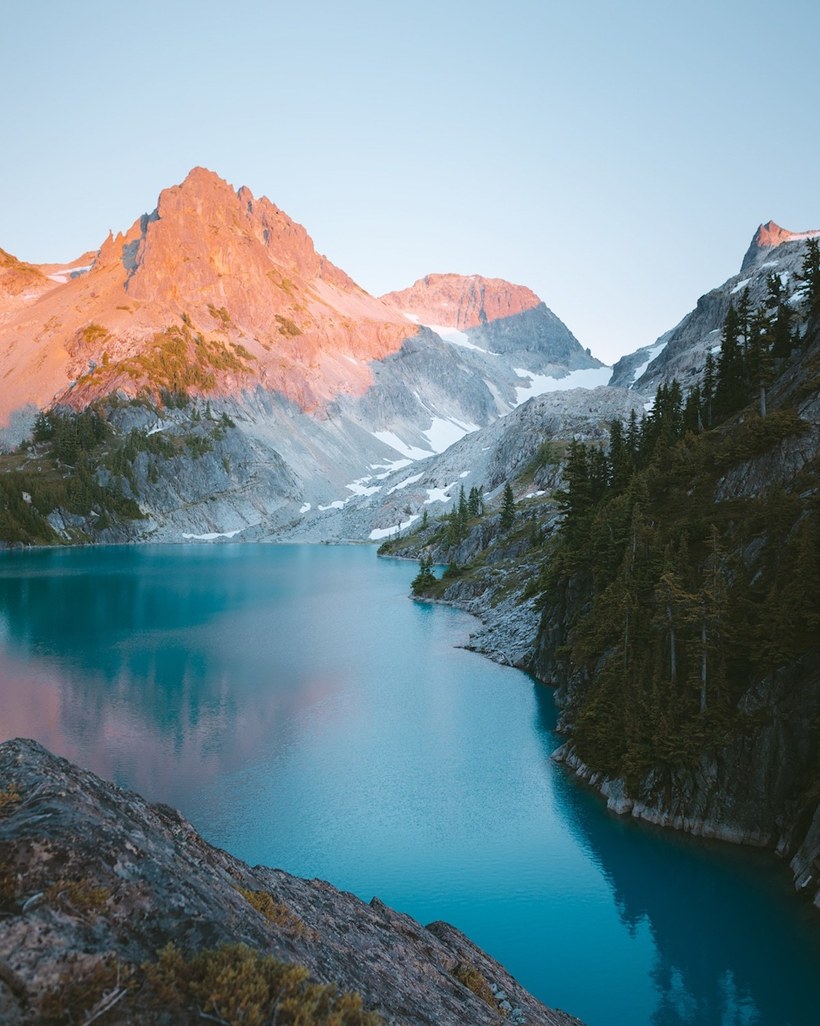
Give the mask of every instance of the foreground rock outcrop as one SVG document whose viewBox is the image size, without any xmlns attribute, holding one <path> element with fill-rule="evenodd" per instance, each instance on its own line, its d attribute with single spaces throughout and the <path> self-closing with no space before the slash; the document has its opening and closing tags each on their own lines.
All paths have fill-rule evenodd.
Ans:
<svg viewBox="0 0 820 1026">
<path fill-rule="evenodd" d="M 248 972 L 260 954 L 306 967 L 311 981 L 360 994 L 363 1009 L 352 999 L 342 1004 L 347 1016 L 292 1018 L 280 1006 L 276 1022 L 371 1023 L 432 1024 L 492 1024 L 506 1022 L 569 1026 L 579 1020 L 547 1008 L 522 989 L 504 969 L 451 926 L 441 922 L 425 927 L 374 898 L 369 905 L 325 882 L 301 880 L 278 870 L 250 866 L 207 844 L 177 812 L 120 789 L 54 755 L 33 741 L 15 740 L 0 744 L 0 1022 L 11 1024 L 103 1021 L 107 1024 L 272 1021 L 275 1009 L 258 1021 L 247 1010 L 238 1018 L 215 1004 L 187 1005 L 169 990 L 169 978 L 182 978 L 196 952 L 222 950 L 221 960 L 234 959 L 231 973 Z M 228 986 L 213 971 L 207 987 Z M 171 941 L 176 949 L 158 959 L 158 952 Z M 221 948 L 228 943 L 247 948 Z"/>
</svg>

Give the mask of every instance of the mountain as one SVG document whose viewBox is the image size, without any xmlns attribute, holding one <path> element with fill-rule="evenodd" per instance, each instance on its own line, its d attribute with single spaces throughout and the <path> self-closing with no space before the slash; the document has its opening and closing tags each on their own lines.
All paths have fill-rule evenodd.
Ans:
<svg viewBox="0 0 820 1026">
<path fill-rule="evenodd" d="M 160 388 L 184 388 L 192 394 L 232 394 L 259 384 L 276 390 L 303 410 L 314 410 L 341 390 L 364 392 L 371 382 L 367 362 L 397 350 L 413 329 L 398 314 L 357 287 L 347 275 L 317 253 L 306 231 L 265 198 L 256 201 L 248 189 L 234 190 L 213 173 L 197 167 L 180 185 L 163 191 L 153 213 L 139 217 L 124 234 L 109 235 L 85 272 L 65 279 L 17 264 L 16 279 L 25 273 L 47 279 L 35 281 L 7 316 L 2 329 L 13 344 L 4 351 L 2 367 L 14 389 L 5 391 L 0 416 L 8 416 L 15 402 L 31 401 L 41 408 L 56 400 L 79 407 L 118 390 L 132 397 L 144 389 L 156 394 Z"/>
<path fill-rule="evenodd" d="M 614 366 L 610 384 L 635 389 L 648 396 L 653 395 L 661 383 L 677 379 L 685 390 L 697 382 L 702 374 L 707 353 L 717 354 L 720 346 L 720 334 L 730 304 L 736 307 L 747 289 L 751 308 L 759 306 L 767 295 L 767 282 L 771 274 L 778 275 L 786 294 L 794 307 L 798 306 L 804 293 L 804 288 L 796 276 L 803 259 L 805 240 L 820 237 L 820 230 L 797 233 L 789 232 L 770 221 L 757 229 L 742 263 L 740 271 L 722 284 L 699 298 L 696 306 L 679 323 L 650 344 L 621 358 Z"/>
<path fill-rule="evenodd" d="M 771 220 L 759 226 L 744 257 L 741 267 L 741 273 L 755 267 L 770 256 L 770 251 L 785 244 L 802 242 L 808 239 L 820 237 L 820 230 L 815 230 L 796 233 L 782 228 Z"/>
<path fill-rule="evenodd" d="M 8 465 L 21 473 L 19 492 L 34 496 L 23 519 L 37 511 L 50 520 L 39 536 L 179 540 L 185 537 L 269 537 L 376 486 L 374 480 L 399 465 L 440 452 L 457 439 L 499 418 L 533 395 L 571 383 L 570 374 L 607 374 L 530 290 L 495 279 L 433 276 L 411 291 L 424 317 L 435 309 L 438 331 L 425 326 L 399 292 L 380 299 L 369 295 L 316 250 L 306 231 L 268 200 L 233 188 L 213 173 L 198 167 L 179 185 L 162 192 L 155 210 L 136 219 L 124 234 L 109 235 L 97 253 L 66 265 L 27 265 L 4 253 L 0 267 L 0 417 L 7 448 L 21 442 L 42 410 L 97 411 L 112 430 L 94 453 L 85 453 L 86 499 L 96 488 L 117 489 L 142 511 L 142 522 L 118 520 L 113 507 L 94 511 L 76 495 L 60 507 L 42 508 L 55 498 L 60 465 L 77 466 L 53 455 L 53 425 L 46 430 L 44 454 L 55 485 L 46 496 L 29 481 L 19 460 Z M 455 315 L 440 307 L 447 294 L 458 299 Z"/>
<path fill-rule="evenodd" d="M 0 1019 L 8 1026 L 93 1021 L 100 1017 L 116 1026 L 160 1024 L 297 1022 L 306 1026 L 373 1026 L 399 1022 L 412 1026 L 498 1026 L 504 1022 L 542 1026 L 581 1026 L 578 1019 L 544 1006 L 521 987 L 503 967 L 445 922 L 424 926 L 374 899 L 368 904 L 319 880 L 301 880 L 280 870 L 250 866 L 205 842 L 173 808 L 149 803 L 49 753 L 33 741 L 17 740 L 0 744 L 0 911 Z"/>
<path fill-rule="evenodd" d="M 310 541 L 365 539 L 378 542 L 414 528 L 425 514 L 434 519 L 449 513 L 459 501 L 460 489 L 478 488 L 488 506 L 497 501 L 506 482 L 517 481 L 517 491 L 524 497 L 540 496 L 560 486 L 562 458 L 570 442 L 580 439 L 601 444 L 608 438 L 608 424 L 614 419 L 627 420 L 633 410 L 639 416 L 644 410 L 643 398 L 632 390 L 599 387 L 556 390 L 536 396 L 485 427 L 470 433 L 457 440 L 441 453 L 373 476 L 366 489 L 343 504 L 316 511 L 313 517 L 283 530 L 280 539 Z M 552 459 L 544 459 L 544 446 L 551 447 Z"/>
<path fill-rule="evenodd" d="M 457 344 L 498 355 L 515 356 L 524 364 L 526 370 L 563 376 L 567 369 L 574 370 L 599 368 L 603 365 L 584 349 L 565 325 L 530 289 L 498 279 L 489 279 L 476 275 L 434 274 L 420 279 L 408 289 L 383 296 L 383 300 L 415 322 L 425 325 Z"/>
</svg>

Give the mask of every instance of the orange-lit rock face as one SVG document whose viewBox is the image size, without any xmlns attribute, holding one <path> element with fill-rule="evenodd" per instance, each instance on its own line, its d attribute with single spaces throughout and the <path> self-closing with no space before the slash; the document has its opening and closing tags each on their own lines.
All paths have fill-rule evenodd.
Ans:
<svg viewBox="0 0 820 1026">
<path fill-rule="evenodd" d="M 452 327 L 463 331 L 491 321 L 512 316 L 538 306 L 542 302 L 530 289 L 498 279 L 489 279 L 477 275 L 433 274 L 419 280 L 406 290 L 388 293 L 382 299 L 399 311 L 412 313 L 421 323 Z"/>
<path fill-rule="evenodd" d="M 759 263 L 765 253 L 785 243 L 798 242 L 813 238 L 820 237 L 820 230 L 800 232 L 792 232 L 784 229 L 771 220 L 759 226 L 744 257 L 741 267 L 741 273 Z"/>
<path fill-rule="evenodd" d="M 259 385 L 285 394 L 305 409 L 315 409 L 339 393 L 362 393 L 373 380 L 367 362 L 387 356 L 416 330 L 397 310 L 363 292 L 347 275 L 317 253 L 306 231 L 266 199 L 256 200 L 245 187 L 237 192 L 212 172 L 197 168 L 179 185 L 162 192 L 155 213 L 139 218 L 126 233 L 108 237 L 86 273 L 77 270 L 85 257 L 69 265 L 28 266 L 2 254 L 0 268 L 0 423 L 27 401 L 43 408 L 56 400 L 81 405 L 118 389 L 132 395 L 166 382 L 151 380 L 168 349 L 168 329 L 185 334 L 186 360 L 197 362 L 201 336 L 210 355 L 206 373 L 189 375 L 189 392 L 232 393 Z"/>
<path fill-rule="evenodd" d="M 771 220 L 768 222 L 760 225 L 752 241 L 752 246 L 761 249 L 769 249 L 791 241 L 798 241 L 819 236 L 820 231 L 792 232 L 784 229 Z"/>
</svg>

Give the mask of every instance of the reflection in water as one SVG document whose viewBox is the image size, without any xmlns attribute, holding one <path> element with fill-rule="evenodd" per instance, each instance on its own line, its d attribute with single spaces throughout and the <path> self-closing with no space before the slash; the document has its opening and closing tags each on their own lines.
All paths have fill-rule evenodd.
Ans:
<svg viewBox="0 0 820 1026">
<path fill-rule="evenodd" d="M 817 974 L 820 952 L 816 927 L 808 909 L 794 921 L 771 916 L 771 909 L 784 900 L 794 901 L 785 869 L 773 873 L 774 856 L 769 852 L 739 850 L 720 844 L 680 835 L 602 813 L 602 801 L 562 769 L 556 784 L 562 798 L 558 805 L 570 830 L 609 880 L 620 919 L 634 936 L 643 921 L 649 923 L 655 943 L 656 963 L 652 970 L 658 1004 L 651 1021 L 658 1026 L 798 1023 L 804 1021 L 806 1005 L 806 981 L 816 981 L 810 987 L 815 1009 L 820 1009 L 820 985 Z M 536 686 L 540 723 L 547 730 L 553 730 L 556 718 L 553 701 L 546 689 Z M 774 952 L 778 961 L 777 972 L 771 972 Z"/>
<path fill-rule="evenodd" d="M 271 651 L 272 613 L 281 629 L 298 638 L 305 624 L 288 624 L 280 599 L 293 583 L 271 566 L 265 572 L 215 573 L 207 550 L 185 547 L 185 573 L 174 560 L 155 560 L 145 549 L 109 549 L 103 570 L 96 553 L 53 550 L 34 554 L 5 556 L 0 575 L 0 607 L 3 619 L 0 654 L 0 738 L 32 733 L 33 723 L 43 744 L 110 778 L 167 801 L 179 800 L 193 785 L 244 764 L 299 713 L 333 695 L 337 682 L 332 672 L 313 676 L 286 657 L 278 663 Z M 232 619 L 241 610 L 241 624 Z"/>
<path fill-rule="evenodd" d="M 815 1026 L 817 948 L 782 875 L 772 872 L 770 855 L 710 845 L 617 820 L 547 758 L 555 745 L 552 694 L 520 674 L 453 646 L 465 637 L 468 618 L 450 609 L 407 602 L 414 565 L 380 561 L 362 547 L 195 546 L 0 553 L 0 737 L 27 735 L 107 777 L 180 808 L 209 839 L 248 860 L 326 878 L 367 900 L 374 894 L 421 919 L 448 918 L 481 943 L 541 998 L 572 1010 L 592 1026 Z"/>
</svg>

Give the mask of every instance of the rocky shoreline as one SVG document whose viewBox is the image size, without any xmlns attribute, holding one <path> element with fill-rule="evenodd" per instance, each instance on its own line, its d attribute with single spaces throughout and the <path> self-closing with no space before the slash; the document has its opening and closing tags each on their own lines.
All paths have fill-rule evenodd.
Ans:
<svg viewBox="0 0 820 1026">
<path fill-rule="evenodd" d="M 771 816 L 769 823 L 751 824 L 748 817 L 725 817 L 694 811 L 691 806 L 698 804 L 698 795 L 688 793 L 690 808 L 682 800 L 674 810 L 660 799 L 661 788 L 653 788 L 653 780 L 645 781 L 641 793 L 656 793 L 659 800 L 649 801 L 630 795 L 624 780 L 605 776 L 586 765 L 573 749 L 571 738 L 553 753 L 552 758 L 599 794 L 604 800 L 609 811 L 621 817 L 628 816 L 656 826 L 679 831 L 698 837 L 771 850 L 788 863 L 796 893 L 820 909 L 820 804 L 810 821 Z M 545 687 L 555 687 L 538 675 L 534 655 L 540 616 L 532 601 L 521 601 L 521 588 L 514 589 L 494 603 L 491 587 L 478 591 L 475 580 L 455 581 L 437 602 L 450 605 L 470 613 L 481 621 L 481 627 L 471 635 L 464 647 L 477 652 L 500 664 L 523 669 Z M 698 774 L 703 808 L 719 806 L 719 776 L 725 775 L 725 767 L 718 767 L 715 760 L 705 760 Z M 722 802 L 724 807 L 731 804 L 730 796 Z M 689 781 L 689 791 L 694 792 L 696 787 Z"/>
<path fill-rule="evenodd" d="M 347 1009 L 363 1008 L 351 1017 L 280 1019 L 284 1022 L 375 1025 L 375 1021 L 398 1026 L 526 1026 L 582 1026 L 574 1017 L 548 1008 L 522 988 L 506 970 L 453 927 L 439 921 L 426 927 L 374 899 L 368 904 L 319 880 L 304 880 L 275 869 L 251 866 L 206 843 L 174 809 L 149 803 L 48 752 L 36 742 L 17 739 L 0 745 L 0 1020 L 7 1026 L 90 1021 L 104 1012 L 106 1024 L 191 1024 L 210 1018 L 222 1022 L 258 1021 L 211 1011 L 211 1006 L 189 1007 L 176 991 L 169 994 L 168 965 L 175 965 L 182 983 L 199 954 L 242 962 L 224 966 L 234 985 L 245 988 L 244 976 L 268 958 L 305 967 L 306 987 L 330 985 L 360 997 L 342 1002 Z M 170 955 L 159 954 L 170 941 L 175 946 Z M 164 974 L 159 987 L 157 965 Z"/>
</svg>

